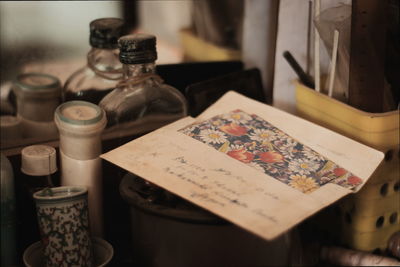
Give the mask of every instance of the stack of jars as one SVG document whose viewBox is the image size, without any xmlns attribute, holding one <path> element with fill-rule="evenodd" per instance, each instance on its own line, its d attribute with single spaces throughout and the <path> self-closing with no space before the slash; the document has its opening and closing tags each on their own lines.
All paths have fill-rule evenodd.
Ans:
<svg viewBox="0 0 400 267">
<path fill-rule="evenodd" d="M 103 221 L 102 180 L 102 169 L 100 157 L 105 131 L 115 137 L 135 136 L 149 132 L 183 117 L 187 115 L 187 105 L 184 96 L 176 89 L 164 83 L 160 76 L 155 73 L 157 56 L 155 36 L 147 34 L 123 35 L 124 27 L 123 20 L 116 18 L 104 18 L 95 20 L 90 23 L 90 40 L 91 49 L 87 55 L 87 64 L 69 77 L 62 88 L 59 80 L 51 75 L 39 73 L 25 73 L 18 76 L 13 88 L 17 101 L 17 115 L 15 120 L 21 128 L 24 138 L 37 137 L 59 137 L 60 186 L 78 186 L 86 188 L 88 193 L 89 220 L 91 236 L 104 237 Z M 58 192 L 58 183 L 53 184 L 49 175 L 55 172 L 55 150 L 44 146 L 40 148 L 33 146 L 25 149 L 22 158 L 22 171 L 25 175 L 26 183 L 41 181 L 45 184 L 28 190 L 30 195 L 37 196 L 39 189 L 43 197 L 53 197 L 52 192 Z M 39 152 L 54 151 L 51 156 L 40 157 Z M 28 171 L 37 168 L 45 170 L 40 172 Z M 35 249 L 33 244 L 28 250 L 31 252 Z M 42 180 L 35 176 L 41 176 Z"/>
</svg>

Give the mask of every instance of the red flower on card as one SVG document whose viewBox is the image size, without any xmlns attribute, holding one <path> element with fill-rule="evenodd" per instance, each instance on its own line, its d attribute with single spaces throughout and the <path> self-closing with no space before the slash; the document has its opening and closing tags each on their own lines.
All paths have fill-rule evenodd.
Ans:
<svg viewBox="0 0 400 267">
<path fill-rule="evenodd" d="M 356 176 L 350 176 L 349 178 L 348 176 L 347 182 L 351 185 L 357 185 L 361 183 L 362 181 L 362 179 Z"/>
<path fill-rule="evenodd" d="M 338 177 L 342 176 L 348 172 L 344 169 L 342 168 L 335 168 L 333 171 L 334 174 Z"/>
<path fill-rule="evenodd" d="M 266 152 L 259 154 L 260 160 L 267 163 L 271 163 L 282 162 L 283 160 L 283 156 L 277 152 L 273 151 L 268 151 L 270 152 Z"/>
<path fill-rule="evenodd" d="M 254 159 L 254 155 L 253 154 L 249 152 L 244 149 L 240 149 L 238 150 L 233 150 L 226 153 L 229 155 L 229 156 L 238 160 L 245 163 L 249 163 Z"/>
<path fill-rule="evenodd" d="M 220 127 L 219 129 L 224 132 L 231 135 L 236 136 L 241 136 L 247 134 L 247 129 L 244 127 L 238 125 L 234 123 L 229 123 L 231 124 L 227 124 Z"/>
</svg>

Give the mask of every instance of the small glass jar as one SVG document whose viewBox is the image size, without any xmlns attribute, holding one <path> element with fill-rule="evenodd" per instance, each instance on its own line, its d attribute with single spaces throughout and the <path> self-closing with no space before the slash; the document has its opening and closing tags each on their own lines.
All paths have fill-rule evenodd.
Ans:
<svg viewBox="0 0 400 267">
<path fill-rule="evenodd" d="M 117 40 L 122 35 L 123 25 L 123 20 L 116 18 L 102 18 L 90 22 L 90 44 L 92 48 L 87 55 L 87 65 L 73 73 L 66 81 L 63 90 L 63 102 L 75 100 L 81 100 L 93 103 L 98 104 L 103 97 L 111 91 L 122 77 L 122 66 L 118 58 L 118 49 Z"/>
<path fill-rule="evenodd" d="M 108 132 L 117 129 L 121 135 L 137 135 L 146 133 L 179 119 L 187 115 L 187 105 L 185 97 L 175 88 L 164 83 L 160 76 L 155 73 L 157 55 L 156 46 L 156 37 L 148 34 L 134 34 L 121 37 L 118 41 L 120 52 L 119 57 L 123 67 L 124 79 L 119 83 L 115 89 L 103 98 L 99 105 L 106 111 L 108 123 Z"/>
<path fill-rule="evenodd" d="M 24 73 L 17 76 L 16 80 L 13 85 L 13 91 L 16 96 L 17 108 L 17 115 L 21 120 L 22 137 L 52 137 L 57 136 L 57 130 L 53 121 L 54 112 L 61 101 L 61 85 L 59 80 L 55 77 L 47 74 L 37 73 Z"/>
</svg>

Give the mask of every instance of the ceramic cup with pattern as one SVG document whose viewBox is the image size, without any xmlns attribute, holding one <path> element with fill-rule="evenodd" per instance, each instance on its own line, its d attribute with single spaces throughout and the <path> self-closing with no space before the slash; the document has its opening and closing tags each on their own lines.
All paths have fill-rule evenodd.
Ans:
<svg viewBox="0 0 400 267">
<path fill-rule="evenodd" d="M 41 239 L 46 266 L 92 266 L 92 249 L 89 228 L 87 188 L 82 186 L 61 186 L 63 187 L 47 188 L 37 192 L 33 195 L 36 203 L 37 217 L 41 234 Z"/>
</svg>

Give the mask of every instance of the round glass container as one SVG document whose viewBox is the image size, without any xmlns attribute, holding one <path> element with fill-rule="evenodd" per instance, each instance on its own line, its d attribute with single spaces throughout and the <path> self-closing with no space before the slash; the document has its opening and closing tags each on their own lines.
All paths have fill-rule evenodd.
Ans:
<svg viewBox="0 0 400 267">
<path fill-rule="evenodd" d="M 37 73 L 25 73 L 17 76 L 12 88 L 17 98 L 17 114 L 23 118 L 33 121 L 42 122 L 49 122 L 53 120 L 54 112 L 61 101 L 61 85 L 59 80 L 55 77 L 47 74 Z"/>
</svg>

